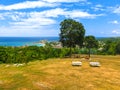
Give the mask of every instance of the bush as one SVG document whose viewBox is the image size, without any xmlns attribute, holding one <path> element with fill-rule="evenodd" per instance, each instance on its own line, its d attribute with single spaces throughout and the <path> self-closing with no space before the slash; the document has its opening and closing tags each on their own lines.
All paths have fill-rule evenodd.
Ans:
<svg viewBox="0 0 120 90">
<path fill-rule="evenodd" d="M 69 55 L 69 49 L 67 48 L 54 48 L 50 46 L 41 47 L 33 46 L 29 46 L 27 47 L 0 47 L 0 63 L 26 63 L 26 64 L 31 61 L 36 60 L 44 60 L 50 58 L 56 58 L 60 57 L 61 58 L 67 56 L 65 55 Z"/>
</svg>

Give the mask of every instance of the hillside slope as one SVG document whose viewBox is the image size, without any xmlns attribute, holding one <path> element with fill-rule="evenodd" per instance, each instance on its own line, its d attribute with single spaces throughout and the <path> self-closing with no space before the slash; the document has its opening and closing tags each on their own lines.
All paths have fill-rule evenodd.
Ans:
<svg viewBox="0 0 120 90">
<path fill-rule="evenodd" d="M 89 61 L 82 59 L 79 58 L 75 59 L 71 58 L 59 59 L 52 59 L 40 61 L 31 62 L 27 65 L 16 67 L 18 66 L 5 64 L 0 64 L 0 90 L 119 90 L 120 88 L 120 56 L 92 56 L 91 61 L 98 61 L 101 63 L 101 67 L 90 67 L 89 65 Z M 73 61 L 82 61 L 83 66 L 72 66 L 71 63 Z"/>
</svg>

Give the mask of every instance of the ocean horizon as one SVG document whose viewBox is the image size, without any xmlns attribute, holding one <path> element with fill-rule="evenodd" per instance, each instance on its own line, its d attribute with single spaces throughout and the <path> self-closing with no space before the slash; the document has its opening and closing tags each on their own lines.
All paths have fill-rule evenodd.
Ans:
<svg viewBox="0 0 120 90">
<path fill-rule="evenodd" d="M 36 45 L 37 46 L 42 46 L 42 44 L 38 44 L 38 42 L 42 41 L 40 40 L 45 40 L 49 42 L 55 41 L 59 41 L 59 37 L 0 37 L 0 46 L 27 46 L 25 45 L 30 46 Z M 101 39 L 108 38 L 112 38 L 110 37 L 96 37 L 96 39 Z"/>
<path fill-rule="evenodd" d="M 28 45 L 29 47 L 31 45 L 42 46 L 42 44 L 38 44 L 38 42 L 40 42 L 42 40 L 47 40 L 49 42 L 54 41 L 58 41 L 59 39 L 59 37 L 0 37 L 0 46 L 24 46 Z"/>
</svg>

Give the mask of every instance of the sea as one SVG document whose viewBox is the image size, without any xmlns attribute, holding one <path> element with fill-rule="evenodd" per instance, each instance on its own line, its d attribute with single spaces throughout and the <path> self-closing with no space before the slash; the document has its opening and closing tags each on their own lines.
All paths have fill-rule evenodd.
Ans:
<svg viewBox="0 0 120 90">
<path fill-rule="evenodd" d="M 37 42 L 40 42 L 41 40 L 45 40 L 49 42 L 56 41 L 60 40 L 59 39 L 59 37 L 0 37 L 0 46 L 17 46 L 15 47 L 20 46 L 27 46 L 25 45 L 30 46 L 34 45 L 38 46 L 42 46 L 43 45 Z"/>
</svg>

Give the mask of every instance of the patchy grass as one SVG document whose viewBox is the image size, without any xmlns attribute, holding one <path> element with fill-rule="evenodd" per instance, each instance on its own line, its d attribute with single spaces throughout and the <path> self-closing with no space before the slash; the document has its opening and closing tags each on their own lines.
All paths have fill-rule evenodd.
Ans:
<svg viewBox="0 0 120 90">
<path fill-rule="evenodd" d="M 0 64 L 0 90 L 120 90 L 120 56 L 105 56 L 93 55 L 95 56 L 91 56 L 91 61 L 98 61 L 101 63 L 101 67 L 90 67 L 89 65 L 89 61 L 78 58 L 76 59 L 71 58 L 59 59 L 52 59 L 40 61 L 31 62 L 27 65 L 18 67 L 16 67 L 12 65 Z M 83 66 L 78 66 L 76 67 L 71 65 L 72 60 L 73 61 L 82 61 Z"/>
</svg>

